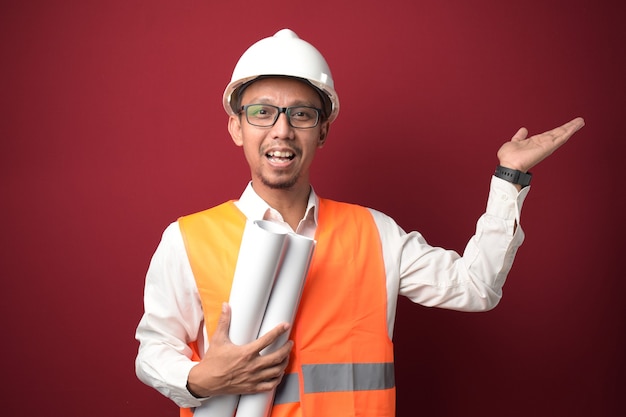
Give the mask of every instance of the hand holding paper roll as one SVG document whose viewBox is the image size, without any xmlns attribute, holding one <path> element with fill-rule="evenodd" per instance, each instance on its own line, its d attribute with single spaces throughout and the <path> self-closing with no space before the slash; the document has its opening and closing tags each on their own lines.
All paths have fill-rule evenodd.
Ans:
<svg viewBox="0 0 626 417">
<path fill-rule="evenodd" d="M 200 396 L 212 396 L 194 411 L 194 417 L 232 417 L 236 410 L 237 417 L 262 417 L 271 410 L 275 389 L 284 374 L 292 344 L 288 339 L 290 326 L 286 323 L 293 322 L 315 244 L 313 239 L 287 233 L 283 227 L 268 221 L 248 221 L 245 227 L 235 269 L 228 305 L 224 304 L 217 328 L 209 342 L 209 347 L 202 362 L 192 369 L 188 378 L 190 391 Z M 199 378 L 196 374 L 202 371 L 207 372 L 203 377 L 206 385 L 196 388 Z M 211 368 L 215 366 L 214 359 L 219 364 L 218 372 Z"/>
<path fill-rule="evenodd" d="M 259 353 L 289 331 L 289 323 L 282 323 L 252 342 L 241 346 L 233 344 L 228 336 L 231 316 L 231 310 L 228 304 L 224 303 L 218 324 L 205 355 L 201 362 L 190 371 L 188 378 L 189 390 L 199 397 L 206 397 L 225 394 L 234 394 L 264 392 L 274 389 L 280 381 L 286 367 L 293 342 L 288 341 L 277 350 L 262 357 Z"/>
</svg>

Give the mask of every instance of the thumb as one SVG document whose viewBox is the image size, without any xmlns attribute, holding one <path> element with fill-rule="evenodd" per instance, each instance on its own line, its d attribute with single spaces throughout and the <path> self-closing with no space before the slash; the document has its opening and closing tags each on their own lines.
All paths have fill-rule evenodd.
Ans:
<svg viewBox="0 0 626 417">
<path fill-rule="evenodd" d="M 228 303 L 224 302 L 222 305 L 222 310 L 218 320 L 218 322 L 212 337 L 211 336 L 211 341 L 224 342 L 229 341 L 229 330 L 231 318 L 231 308 Z"/>
<path fill-rule="evenodd" d="M 512 138 L 512 141 L 520 141 L 526 139 L 526 138 L 528 134 L 528 130 L 522 126 Z"/>
</svg>

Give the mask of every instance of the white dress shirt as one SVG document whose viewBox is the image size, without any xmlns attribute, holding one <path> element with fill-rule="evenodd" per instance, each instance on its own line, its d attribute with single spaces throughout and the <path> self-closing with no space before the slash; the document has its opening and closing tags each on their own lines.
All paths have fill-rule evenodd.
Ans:
<svg viewBox="0 0 626 417">
<path fill-rule="evenodd" d="M 418 232 L 405 233 L 389 216 L 369 208 L 380 234 L 386 274 L 388 334 L 392 338 L 398 294 L 422 305 L 465 311 L 486 311 L 496 306 L 502 295 L 502 289 L 516 252 L 525 237 L 520 226 L 521 207 L 530 187 L 525 187 L 520 193 L 511 183 L 492 177 L 486 211 L 478 220 L 475 233 L 469 241 L 462 255 L 452 251 L 430 246 Z M 153 387 L 182 407 L 197 407 L 201 402 L 186 390 L 187 374 L 196 363 L 190 360 L 191 350 L 187 343 L 198 340 L 199 352 L 204 352 L 208 346 L 201 303 L 178 224 L 174 222 L 167 227 L 150 263 L 146 278 L 144 298 L 144 314 L 137 328 L 136 337 L 140 344 L 136 365 L 137 376 L 145 383 Z M 249 184 L 235 205 L 251 220 L 268 220 L 278 223 L 291 230 L 280 214 L 257 195 Z M 312 189 L 306 211 L 295 232 L 310 237 L 314 237 L 317 226 L 318 197 Z"/>
</svg>

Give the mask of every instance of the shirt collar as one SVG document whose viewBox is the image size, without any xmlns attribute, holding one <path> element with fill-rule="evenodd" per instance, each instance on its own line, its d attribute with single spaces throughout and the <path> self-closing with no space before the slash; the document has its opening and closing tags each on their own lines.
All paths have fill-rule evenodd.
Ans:
<svg viewBox="0 0 626 417">
<path fill-rule="evenodd" d="M 242 194 L 239 200 L 235 202 L 236 206 L 241 210 L 248 219 L 253 220 L 264 220 L 269 209 L 275 215 L 281 216 L 278 212 L 263 200 L 255 191 L 252 186 L 252 182 L 249 182 Z M 311 185 L 311 190 L 309 196 L 305 213 L 304 219 L 312 219 L 317 227 L 318 221 L 318 210 L 315 208 L 319 206 L 319 199 Z"/>
</svg>

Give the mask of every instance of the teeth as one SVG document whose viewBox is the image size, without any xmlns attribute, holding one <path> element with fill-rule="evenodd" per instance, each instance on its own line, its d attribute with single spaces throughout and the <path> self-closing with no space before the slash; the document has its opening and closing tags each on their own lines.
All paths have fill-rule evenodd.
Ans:
<svg viewBox="0 0 626 417">
<path fill-rule="evenodd" d="M 269 157 L 286 158 L 291 158 L 295 155 L 294 154 L 290 152 L 286 152 L 274 151 L 275 152 L 270 152 L 267 154 Z"/>
</svg>

